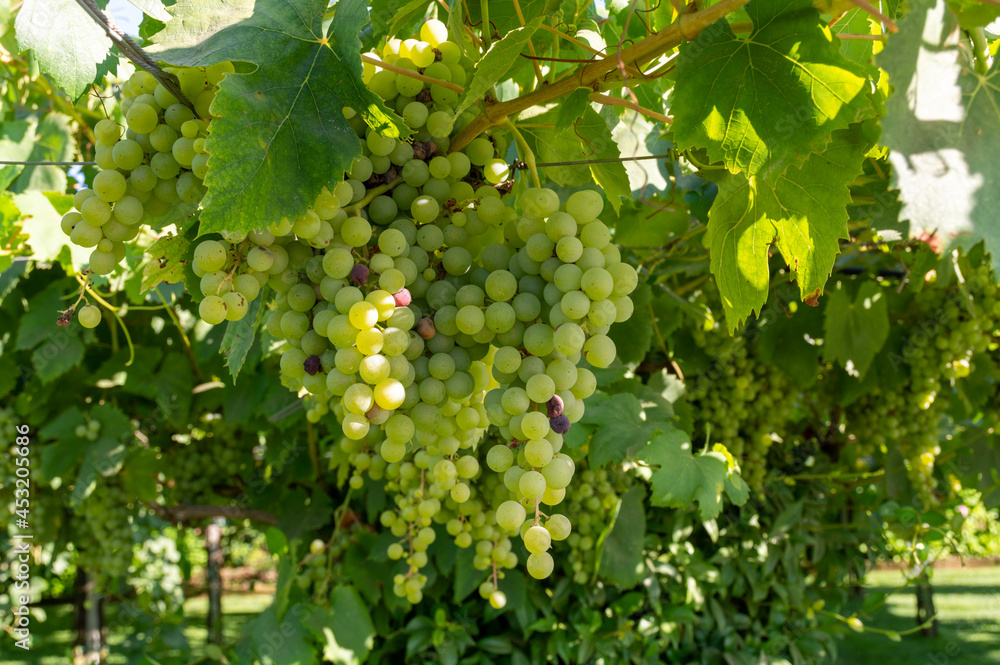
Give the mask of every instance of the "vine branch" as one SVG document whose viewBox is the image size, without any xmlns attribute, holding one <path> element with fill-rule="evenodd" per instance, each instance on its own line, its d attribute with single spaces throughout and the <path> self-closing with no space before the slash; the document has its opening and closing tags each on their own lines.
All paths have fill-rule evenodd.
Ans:
<svg viewBox="0 0 1000 665">
<path fill-rule="evenodd" d="M 648 62 L 686 41 L 693 39 L 709 25 L 747 4 L 750 0 L 722 0 L 716 4 L 704 10 L 681 15 L 679 19 L 663 30 L 628 47 L 619 54 L 614 54 L 581 67 L 550 84 L 506 102 L 484 102 L 483 111 L 451 141 L 451 150 L 459 150 L 490 127 L 501 123 L 510 116 L 537 105 L 542 105 L 569 94 L 578 87 L 594 87 L 602 78 L 618 69 L 619 61 L 627 65 L 636 65 Z"/>
<path fill-rule="evenodd" d="M 169 507 L 149 502 L 148 507 L 164 520 L 173 523 L 189 522 L 194 520 L 219 517 L 229 519 L 249 519 L 256 522 L 273 526 L 278 524 L 277 517 L 271 513 L 259 509 L 213 505 L 180 504 Z"/>
</svg>

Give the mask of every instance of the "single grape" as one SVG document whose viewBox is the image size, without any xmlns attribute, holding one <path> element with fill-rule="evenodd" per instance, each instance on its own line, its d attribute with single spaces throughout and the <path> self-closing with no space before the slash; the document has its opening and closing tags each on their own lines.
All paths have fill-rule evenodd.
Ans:
<svg viewBox="0 0 1000 665">
<path fill-rule="evenodd" d="M 89 304 L 84 306 L 79 310 L 78 317 L 81 325 L 85 328 L 94 328 L 100 323 L 101 317 L 100 309 L 95 306 Z"/>
</svg>

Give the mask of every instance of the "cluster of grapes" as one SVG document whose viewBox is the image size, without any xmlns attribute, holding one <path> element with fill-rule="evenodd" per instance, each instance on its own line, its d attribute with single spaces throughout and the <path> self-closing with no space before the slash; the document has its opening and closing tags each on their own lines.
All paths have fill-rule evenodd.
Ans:
<svg viewBox="0 0 1000 665">
<path fill-rule="evenodd" d="M 101 428 L 100 422 L 96 420 L 90 420 L 85 424 L 78 425 L 73 432 L 78 438 L 87 440 L 93 442 L 97 440 L 99 436 Z"/>
<path fill-rule="evenodd" d="M 235 432 L 218 427 L 217 419 L 204 419 L 200 426 L 194 426 L 186 433 L 178 433 L 171 436 L 171 473 L 166 485 L 182 502 L 193 503 L 204 502 L 212 503 L 215 498 L 212 488 L 230 485 L 234 477 L 240 475 L 249 459 L 245 440 Z"/>
<path fill-rule="evenodd" d="M 941 420 L 948 411 L 956 383 L 968 377 L 978 363 L 996 362 L 989 350 L 1000 326 L 1000 291 L 991 280 L 989 265 L 981 265 L 966 277 L 966 290 L 958 292 L 954 289 L 937 287 L 929 282 L 915 296 L 907 317 L 933 325 L 936 333 L 932 335 L 917 335 L 905 345 L 902 357 L 906 362 L 908 374 L 902 385 L 889 390 L 875 389 L 851 405 L 847 415 L 849 432 L 859 441 L 867 441 L 883 451 L 896 447 L 903 453 L 910 481 L 925 500 L 934 501 L 938 483 L 934 476 L 936 460 L 940 454 Z"/>
<path fill-rule="evenodd" d="M 115 482 L 99 481 L 98 487 L 82 503 L 76 511 L 80 526 L 78 545 L 78 565 L 90 575 L 103 580 L 114 580 L 126 574 L 133 560 L 132 496 Z"/>
<path fill-rule="evenodd" d="M 137 236 L 143 224 L 164 215 L 179 201 L 196 204 L 201 200 L 205 190 L 202 180 L 207 172 L 208 154 L 203 150 L 208 130 L 208 111 L 217 85 L 226 74 L 235 71 L 229 62 L 205 68 L 181 68 L 170 71 L 178 77 L 181 90 L 194 104 L 197 115 L 147 72 L 139 70 L 124 84 L 121 108 L 127 128 L 123 134 L 121 126 L 110 118 L 99 121 L 94 129 L 97 146 L 95 159 L 100 172 L 95 176 L 92 188 L 80 190 L 74 197 L 74 209 L 62 216 L 61 227 L 75 245 L 93 249 L 89 261 L 90 270 L 98 275 L 111 274 L 126 254 L 126 243 Z M 100 320 L 89 313 L 85 326 L 92 327 Z"/>
<path fill-rule="evenodd" d="M 583 400 L 596 389 L 595 375 L 585 366 L 607 367 L 617 353 L 607 329 L 630 316 L 637 275 L 610 242 L 610 230 L 598 219 L 604 203 L 597 192 L 576 192 L 562 207 L 555 191 L 530 189 L 519 200 L 520 216 L 494 185 L 509 176 L 494 138 L 477 137 L 461 150 L 450 151 L 452 135 L 471 121 L 472 112 L 454 117 L 455 92 L 433 81 L 463 83 L 470 67 L 439 21 L 428 21 L 417 40 L 391 40 L 376 58 L 395 69 L 367 65 L 363 77 L 368 87 L 396 108 L 415 133 L 412 144 L 369 129 L 350 109 L 346 115 L 362 140 L 363 152 L 343 181 L 324 191 L 302 218 L 270 225 L 266 231 L 205 240 L 196 248 L 194 268 L 202 277 L 202 318 L 211 324 L 240 317 L 246 308 L 227 301 L 251 296 L 236 286 L 237 279 L 270 284 L 276 293 L 266 319 L 267 332 L 285 343 L 280 362 L 283 384 L 308 396 L 307 418 L 315 422 L 332 410 L 345 433 L 339 447 L 352 468 L 351 488 L 363 487 L 365 473 L 374 480 L 385 478 L 396 505 L 380 521 L 402 540 L 389 546 L 389 557 L 407 564 L 394 586 L 397 594 L 415 603 L 421 600 L 428 546 L 438 537 L 432 525 L 441 524 L 460 547 L 475 547 L 477 568 L 495 570 L 489 589 L 480 590 L 496 606 L 505 602 L 497 586 L 502 569 L 518 565 L 509 535 L 520 533 L 529 552 L 527 571 L 538 579 L 552 573 L 551 541 L 569 538 L 572 528 L 565 515 L 542 516 L 541 506 L 561 503 L 576 467 L 572 458 L 560 452 L 563 434 L 583 415 Z M 485 454 L 480 442 L 491 423 L 498 426 L 503 439 Z M 481 461 L 502 476 L 481 473 Z M 398 70 L 418 72 L 422 80 L 401 74 Z"/>
<path fill-rule="evenodd" d="M 598 538 L 607 525 L 609 517 L 613 515 L 621 494 L 627 491 L 632 477 L 602 468 L 596 470 L 586 469 L 581 472 L 579 487 L 568 496 L 565 512 L 572 517 L 576 528 L 567 538 L 567 544 L 571 549 L 567 559 L 575 582 L 582 585 L 592 578 L 597 562 L 597 552 L 595 548 Z"/>
<path fill-rule="evenodd" d="M 5 444 L 0 450 L 0 488 L 4 488 L 12 497 L 14 488 L 16 484 L 16 467 L 15 463 L 16 457 L 12 451 L 18 435 L 17 430 L 17 423 L 13 409 L 9 408 L 0 408 L 0 440 Z"/>
<path fill-rule="evenodd" d="M 713 361 L 706 372 L 687 379 L 688 398 L 694 405 L 695 430 L 724 445 L 740 462 L 742 478 L 752 487 L 760 489 L 766 470 L 766 457 L 773 442 L 780 439 L 793 415 L 795 406 L 788 396 L 792 393 L 788 377 L 772 364 L 760 362 L 753 354 L 753 348 L 741 337 L 731 339 L 724 329 L 716 325 L 711 330 L 697 329 L 692 332 L 694 343 Z"/>
<path fill-rule="evenodd" d="M 312 586 L 316 589 L 317 593 L 322 589 L 327 578 L 327 558 L 329 553 L 325 542 L 317 539 L 310 542 L 309 553 L 305 558 L 296 580 L 297 585 L 304 590 Z M 347 538 L 341 538 L 334 543 L 332 555 L 335 559 L 339 558 L 346 549 Z"/>
</svg>

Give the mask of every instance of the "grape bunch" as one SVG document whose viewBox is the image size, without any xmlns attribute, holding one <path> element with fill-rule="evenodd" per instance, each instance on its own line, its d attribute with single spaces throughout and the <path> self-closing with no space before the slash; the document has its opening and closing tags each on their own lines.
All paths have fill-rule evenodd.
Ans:
<svg viewBox="0 0 1000 665">
<path fill-rule="evenodd" d="M 581 472 L 579 486 L 568 495 L 565 511 L 572 518 L 576 528 L 567 538 L 566 542 L 570 549 L 567 561 L 572 572 L 574 581 L 579 584 L 586 584 L 596 571 L 597 559 L 596 545 L 601 533 L 605 530 L 621 496 L 629 487 L 631 476 L 612 472 L 607 469 L 586 469 Z"/>
<path fill-rule="evenodd" d="M 78 541 L 78 565 L 86 570 L 88 574 L 101 580 L 114 580 L 126 574 L 133 561 L 132 496 L 115 482 L 103 480 L 76 510 L 80 537 Z"/>
<path fill-rule="evenodd" d="M 909 479 L 924 500 L 935 503 L 938 481 L 934 476 L 936 461 L 941 452 L 941 423 L 949 409 L 956 385 L 971 374 L 979 363 L 988 364 L 997 362 L 990 348 L 1000 326 L 1000 291 L 993 282 L 988 264 L 974 268 L 966 278 L 965 290 L 927 282 L 914 297 L 905 316 L 917 321 L 934 322 L 934 335 L 915 335 L 904 347 L 900 356 L 905 362 L 906 377 L 900 385 L 891 389 L 876 388 L 852 404 L 847 412 L 848 430 L 858 441 L 869 442 L 883 451 L 895 446 L 903 453 Z"/>
<path fill-rule="evenodd" d="M 723 328 L 717 324 L 708 330 L 698 329 L 692 331 L 693 342 L 712 360 L 707 372 L 687 377 L 688 398 L 694 405 L 695 429 L 699 434 L 724 445 L 740 462 L 742 478 L 753 488 L 760 489 L 764 478 L 767 453 L 773 442 L 781 439 L 793 417 L 795 405 L 788 397 L 792 393 L 788 377 L 772 364 L 759 361 L 754 354 L 754 347 L 743 337 L 731 338 Z"/>
<path fill-rule="evenodd" d="M 89 270 L 100 275 L 111 274 L 126 254 L 126 243 L 136 238 L 143 225 L 166 214 L 179 202 L 198 205 L 205 191 L 202 181 L 207 171 L 208 156 L 204 148 L 208 130 L 209 109 L 217 85 L 226 74 L 235 71 L 229 62 L 205 68 L 180 68 L 167 70 L 177 76 L 181 90 L 194 105 L 194 111 L 183 103 L 146 71 L 138 70 L 123 86 L 122 112 L 126 130 L 111 118 L 100 120 L 95 127 L 96 148 L 95 160 L 100 171 L 94 178 L 92 188 L 79 190 L 73 200 L 74 209 L 62 216 L 61 229 L 75 245 L 93 249 L 89 258 Z M 89 314 L 86 323 L 97 324 L 98 319 Z"/>
<path fill-rule="evenodd" d="M 475 548 L 474 566 L 493 574 L 480 593 L 498 608 L 506 601 L 498 586 L 504 571 L 519 565 L 513 537 L 520 536 L 528 551 L 527 570 L 534 578 L 546 578 L 554 568 L 550 544 L 570 537 L 572 527 L 566 515 L 544 515 L 541 507 L 560 504 L 575 472 L 575 460 L 561 452 L 565 432 L 584 415 L 584 400 L 596 390 L 596 375 L 587 367 L 607 367 L 617 355 L 608 328 L 629 318 L 637 275 L 612 244 L 610 231 L 599 219 L 604 199 L 595 191 L 576 192 L 563 203 L 553 190 L 532 188 L 518 198 L 506 194 L 509 169 L 501 157 L 506 147 L 500 135 L 482 136 L 453 151 L 452 138 L 474 118 L 473 109 L 456 117 L 457 94 L 441 82 L 464 83 L 472 67 L 440 21 L 427 21 L 418 39 L 392 40 L 370 58 L 393 68 L 366 63 L 363 79 L 413 130 L 412 142 L 396 139 L 367 126 L 351 108 L 344 112 L 363 150 L 342 181 L 330 183 L 300 218 L 280 220 L 251 233 L 229 231 L 203 240 L 195 247 L 193 266 L 201 281 L 200 317 L 210 325 L 240 319 L 265 284 L 273 291 L 264 320 L 267 332 L 279 342 L 281 383 L 305 398 L 307 419 L 315 423 L 332 414 L 344 432 L 335 454 L 349 469 L 349 487 L 361 490 L 367 479 L 383 481 L 394 505 L 380 516 L 381 525 L 399 539 L 387 548 L 390 559 L 401 562 L 393 591 L 413 604 L 422 600 L 428 549 L 442 529 L 462 548 Z M 491 424 L 498 427 L 502 439 L 489 446 L 482 443 Z"/>
<path fill-rule="evenodd" d="M 239 431 L 224 427 L 222 420 L 214 414 L 208 414 L 195 426 L 190 426 L 187 432 L 172 434 L 169 452 L 171 456 L 170 474 L 166 484 L 180 503 L 215 503 L 219 500 L 212 488 L 230 486 L 234 477 L 240 476 L 247 464 L 252 462 L 250 451 Z"/>
</svg>

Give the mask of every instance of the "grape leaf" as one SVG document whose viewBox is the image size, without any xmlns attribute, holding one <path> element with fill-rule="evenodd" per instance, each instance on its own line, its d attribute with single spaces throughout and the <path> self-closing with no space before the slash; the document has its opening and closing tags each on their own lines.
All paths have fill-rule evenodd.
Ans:
<svg viewBox="0 0 1000 665">
<path fill-rule="evenodd" d="M 693 455 L 689 438 L 684 432 L 674 429 L 655 438 L 636 455 L 655 469 L 651 477 L 652 496 L 651 501 L 654 506 L 661 506 L 682 508 L 698 501 L 702 521 L 713 519 L 721 513 L 722 495 L 725 490 L 729 471 L 726 458 L 722 453 L 715 451 Z"/>
<path fill-rule="evenodd" d="M 73 120 L 64 114 L 56 113 L 47 113 L 33 129 L 33 148 L 26 161 L 72 161 L 76 153 L 76 142 L 73 136 Z M 18 193 L 30 190 L 65 192 L 67 188 L 67 178 L 65 168 L 56 166 L 26 165 L 23 171 L 10 187 L 10 191 Z"/>
<path fill-rule="evenodd" d="M 352 107 L 376 130 L 393 137 L 407 136 L 408 130 L 361 81 L 360 33 L 368 18 L 366 7 L 360 0 L 340 0 L 328 35 L 323 30 L 323 18 L 329 4 L 324 0 L 238 0 L 222 5 L 193 0 L 182 0 L 170 8 L 174 15 L 149 50 L 162 60 L 181 65 L 202 66 L 225 61 L 249 61 L 259 66 L 250 74 L 226 75 L 212 104 L 213 124 L 205 149 L 210 153 L 200 230 L 202 234 L 228 229 L 250 230 L 303 214 L 325 185 L 341 177 L 361 151 L 359 139 L 342 114 L 343 107 Z"/>
<path fill-rule="evenodd" d="M 12 264 L 12 257 L 26 253 L 25 243 L 27 239 L 22 233 L 21 222 L 21 214 L 9 192 L 0 192 L 0 274 Z M 0 301 L 6 295 L 0 292 Z"/>
<path fill-rule="evenodd" d="M 768 260 L 771 245 L 775 244 L 796 277 L 802 297 L 806 298 L 821 291 L 839 252 L 839 239 L 848 237 L 846 206 L 851 202 L 849 185 L 861 171 L 866 145 L 858 126 L 834 132 L 829 148 L 810 151 L 802 165 L 785 168 L 775 162 L 751 180 L 743 174 L 728 174 L 722 178 L 718 196 L 710 212 L 705 242 L 711 252 L 711 270 L 718 283 L 730 333 L 752 312 L 759 312 L 767 297 L 770 274 Z"/>
<path fill-rule="evenodd" d="M 343 663 L 363 663 L 374 644 L 374 637 L 376 632 L 366 605 L 354 587 L 343 585 L 336 587 L 331 595 L 332 624 L 330 627 L 332 634 L 323 652 L 327 652 L 334 645 L 341 656 L 330 660 Z"/>
<path fill-rule="evenodd" d="M 158 0 L 127 0 L 133 5 L 147 15 L 159 21 L 166 23 L 172 19 L 171 15 L 166 10 L 163 3 Z"/>
<path fill-rule="evenodd" d="M 26 161 L 33 148 L 34 134 L 33 123 L 28 121 L 11 121 L 0 123 L 0 155 L 4 156 L 4 161 Z M 5 190 L 18 176 L 25 169 L 23 165 L 8 164 L 10 165 L 0 165 L 0 190 Z"/>
<path fill-rule="evenodd" d="M 538 16 L 525 26 L 510 31 L 500 40 L 492 44 L 487 52 L 477 64 L 472 77 L 466 88 L 464 96 L 460 101 L 455 111 L 455 118 L 472 105 L 481 101 L 486 93 L 503 77 L 518 60 L 521 51 L 541 24 L 544 17 Z"/>
<path fill-rule="evenodd" d="M 19 48 L 23 51 L 30 49 L 37 59 L 42 70 L 74 100 L 86 92 L 90 85 L 117 63 L 117 57 L 110 54 L 112 43 L 104 31 L 75 0 L 25 0 L 15 20 L 15 34 Z"/>
<path fill-rule="evenodd" d="M 265 286 L 254 301 L 250 304 L 246 315 L 240 321 L 231 321 L 228 325 L 219 350 L 226 358 L 225 364 L 230 370 L 234 384 L 252 346 L 257 330 L 260 326 L 267 308 L 263 306 L 269 295 L 270 288 Z"/>
<path fill-rule="evenodd" d="M 1000 59 L 982 76 L 967 67 L 953 19 L 944 1 L 915 7 L 900 24 L 900 29 L 877 58 L 880 66 L 887 71 L 895 91 L 886 102 L 882 141 L 891 149 L 889 157 L 903 207 L 901 217 L 910 220 L 911 228 L 956 237 L 969 246 L 983 239 L 992 255 L 994 271 L 1000 273 L 1000 226 L 996 222 L 996 212 L 1000 207 Z M 917 67 L 918 62 L 934 62 L 933 66 Z"/>
<path fill-rule="evenodd" d="M 958 17 L 961 27 L 967 30 L 982 26 L 987 26 L 1000 17 L 1000 7 L 988 5 L 981 0 L 947 0 L 950 8 Z"/>
<path fill-rule="evenodd" d="M 143 270 L 141 291 L 145 292 L 162 282 L 174 283 L 184 281 L 184 267 L 187 262 L 190 240 L 182 235 L 165 235 L 152 243 L 145 253 L 148 260 Z"/>
<path fill-rule="evenodd" d="M 890 326 L 888 304 L 882 289 L 874 282 L 865 280 L 852 303 L 843 282 L 838 283 L 826 305 L 823 353 L 825 361 L 838 362 L 854 377 L 863 378 L 875 357 L 888 339 Z"/>
<path fill-rule="evenodd" d="M 373 32 L 377 35 L 402 36 L 409 37 L 410 35 L 403 31 L 408 28 L 419 27 L 415 23 L 424 17 L 428 9 L 428 2 L 424 0 L 373 0 L 371 4 L 370 16 Z"/>
<path fill-rule="evenodd" d="M 579 87 L 566 96 L 561 99 L 557 110 L 556 121 L 556 127 L 567 127 L 573 124 L 576 120 L 582 116 L 585 111 L 591 105 L 590 94 L 594 91 L 585 87 Z"/>
<path fill-rule="evenodd" d="M 67 334 L 64 328 L 57 327 L 58 311 L 69 307 L 69 303 L 64 303 L 62 299 L 65 289 L 65 285 L 58 282 L 53 282 L 41 292 L 32 296 L 28 302 L 27 312 L 20 317 L 17 339 L 14 348 L 18 350 L 32 349 L 56 333 Z"/>
<path fill-rule="evenodd" d="M 779 306 L 783 293 L 779 290 L 775 298 L 765 309 L 761 316 L 760 335 L 757 340 L 757 354 L 762 362 L 774 365 L 790 377 L 800 386 L 805 388 L 813 385 L 819 377 L 821 347 L 814 342 L 823 337 L 823 312 L 818 308 L 800 308 L 792 316 Z"/>
<path fill-rule="evenodd" d="M 84 356 L 84 347 L 79 338 L 68 335 L 54 335 L 50 342 L 37 348 L 32 355 L 32 362 L 36 372 L 42 383 L 47 383 L 61 376 L 81 362 Z"/>
<path fill-rule="evenodd" d="M 282 619 L 276 602 L 261 613 L 255 620 L 250 634 L 257 651 L 264 656 L 263 660 L 274 665 L 312 665 L 318 661 L 316 651 L 307 631 L 307 626 L 300 620 L 304 616 L 308 616 L 309 605 L 297 603 L 289 608 Z M 275 648 L 275 644 L 280 644 L 280 648 Z"/>
<path fill-rule="evenodd" d="M 91 250 L 71 243 L 60 227 L 61 215 L 53 203 L 64 204 L 73 200 L 69 195 L 51 194 L 47 195 L 35 190 L 30 190 L 14 196 L 14 203 L 23 214 L 22 225 L 22 233 L 28 237 L 34 260 L 47 262 L 58 261 L 69 270 L 74 265 L 82 265 L 88 262 Z"/>
<path fill-rule="evenodd" d="M 690 227 L 690 215 L 685 205 L 669 195 L 664 198 L 654 197 L 643 200 L 646 202 L 632 201 L 626 202 L 619 212 L 619 218 L 615 226 L 615 243 L 621 247 L 632 247 L 646 249 L 662 247 L 670 240 L 680 237 Z"/>
<path fill-rule="evenodd" d="M 861 67 L 840 55 L 838 42 L 831 37 L 829 28 L 808 0 L 755 0 L 746 7 L 755 29 L 745 38 L 737 38 L 724 19 L 712 25 L 697 39 L 681 46 L 672 104 L 674 133 L 679 150 L 705 148 L 713 161 L 723 161 L 730 172 L 754 176 L 770 162 L 790 163 L 826 141 L 830 133 L 862 118 L 871 108 L 866 96 L 868 82 Z"/>
<path fill-rule="evenodd" d="M 874 20 L 869 13 L 860 8 L 855 7 L 842 16 L 831 28 L 836 35 L 844 34 L 875 35 L 881 34 L 879 23 Z M 875 72 L 872 62 L 874 42 L 868 39 L 847 39 L 841 41 L 840 51 L 843 56 L 871 71 L 874 76 Z"/>
<path fill-rule="evenodd" d="M 643 505 L 645 490 L 640 484 L 632 488 L 622 496 L 613 527 L 604 540 L 600 556 L 599 573 L 602 578 L 624 588 L 631 588 L 641 580 L 643 568 L 643 545 L 646 527 L 645 511 Z"/>
<path fill-rule="evenodd" d="M 588 106 L 571 128 L 557 124 L 558 110 L 550 111 L 537 118 L 537 124 L 553 126 L 524 128 L 521 132 L 535 144 L 535 152 L 540 162 L 559 162 L 604 159 L 619 159 L 622 155 L 603 117 Z M 627 172 L 621 161 L 586 165 L 545 166 L 544 171 L 545 177 L 562 186 L 568 187 L 596 182 L 604 191 L 608 201 L 616 212 L 622 207 L 621 197 L 629 198 L 631 191 Z"/>
<path fill-rule="evenodd" d="M 598 404 L 589 406 L 580 422 L 597 425 L 590 443 L 588 459 L 595 469 L 610 462 L 616 464 L 622 461 L 630 448 L 647 443 L 655 432 L 674 428 L 668 423 L 653 423 L 644 421 L 642 407 L 638 399 L 633 394 L 619 393 Z"/>
<path fill-rule="evenodd" d="M 650 284 L 642 283 L 630 296 L 634 305 L 634 312 L 627 325 L 613 325 L 607 335 L 615 342 L 620 360 L 626 363 L 640 363 L 648 352 L 652 345 L 654 323 L 651 317 L 650 303 L 652 294 Z"/>
</svg>

